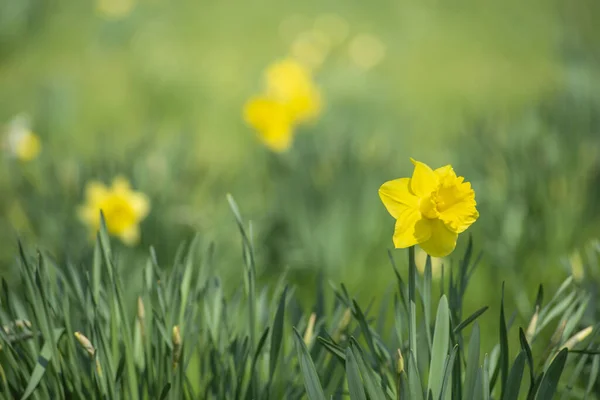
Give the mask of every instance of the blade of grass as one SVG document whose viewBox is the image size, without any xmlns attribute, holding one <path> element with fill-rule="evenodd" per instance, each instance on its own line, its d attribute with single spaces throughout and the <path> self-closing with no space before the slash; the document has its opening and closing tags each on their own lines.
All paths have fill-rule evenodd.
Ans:
<svg viewBox="0 0 600 400">
<path fill-rule="evenodd" d="M 54 352 L 54 349 L 57 345 L 60 338 L 64 332 L 64 328 L 57 328 L 54 333 L 54 338 L 55 342 L 48 341 L 44 344 L 38 357 L 37 361 L 26 388 L 20 400 L 26 400 L 31 396 L 43 377 Z"/>
<path fill-rule="evenodd" d="M 475 397 L 476 383 L 478 376 L 479 369 L 480 346 L 480 331 L 478 323 L 476 321 L 473 326 L 469 342 L 468 352 L 468 356 L 465 375 L 464 385 L 463 400 L 470 400 Z"/>
<path fill-rule="evenodd" d="M 431 324 L 431 293 L 432 271 L 432 266 L 431 257 L 427 254 L 425 265 L 424 277 L 423 282 L 423 302 L 426 333 L 428 348 L 430 353 L 432 349 Z"/>
<path fill-rule="evenodd" d="M 526 351 L 521 351 L 516 358 L 511 369 L 507 380 L 506 387 L 502 400 L 518 400 L 521 383 L 523 377 L 523 373 L 527 356 Z"/>
<path fill-rule="evenodd" d="M 352 350 L 350 346 L 346 348 L 345 356 L 346 354 L 346 366 L 345 364 L 348 387 L 351 400 L 366 400 L 365 390 L 361 379 L 358 365 Z"/>
<path fill-rule="evenodd" d="M 362 350 L 359 345 L 354 338 L 351 338 L 351 348 L 354 354 L 360 370 L 367 393 L 370 398 L 374 400 L 385 400 L 385 395 L 382 388 L 378 378 L 373 369 L 369 368 L 366 363 L 363 355 Z"/>
<path fill-rule="evenodd" d="M 300 333 L 294 328 L 294 336 L 300 369 L 304 382 L 306 393 L 309 400 L 326 400 L 314 363 L 311 357 Z"/>
<path fill-rule="evenodd" d="M 451 353 L 447 356 L 445 365 L 444 366 L 444 370 L 442 383 L 439 398 L 441 400 L 450 400 L 452 395 L 452 390 L 448 390 L 449 387 L 451 387 L 450 383 L 452 376 L 453 369 L 455 362 L 455 358 L 458 352 L 458 345 L 455 345 L 452 350 Z"/>
<path fill-rule="evenodd" d="M 454 329 L 454 333 L 457 334 L 473 322 L 480 316 L 484 313 L 486 312 L 489 307 L 490 306 L 484 306 L 476 311 L 464 320 L 457 325 Z"/>
<path fill-rule="evenodd" d="M 561 376 L 567 359 L 568 351 L 567 349 L 562 349 L 556 356 L 546 371 L 539 386 L 535 399 L 538 400 L 543 400 L 552 399 L 555 393 L 560 377 Z"/>
<path fill-rule="evenodd" d="M 283 337 L 283 333 L 285 314 L 286 295 L 288 289 L 287 285 L 282 292 L 273 323 L 273 330 L 271 334 L 271 339 L 269 359 L 269 373 L 270 377 L 268 381 L 272 381 L 274 375 L 276 370 L 276 366 Z"/>
<path fill-rule="evenodd" d="M 528 398 L 533 393 L 535 382 L 535 372 L 533 358 L 532 354 L 531 349 L 528 343 L 524 332 L 522 328 L 519 328 L 519 337 L 522 350 L 525 352 L 528 366 L 529 369 L 530 381 L 528 392 Z"/>
<path fill-rule="evenodd" d="M 448 302 L 445 295 L 441 297 L 438 307 L 435 326 L 429 374 L 429 378 L 427 392 L 431 391 L 434 399 L 439 399 L 443 383 L 445 362 L 448 355 L 449 339 L 449 315 Z"/>
</svg>

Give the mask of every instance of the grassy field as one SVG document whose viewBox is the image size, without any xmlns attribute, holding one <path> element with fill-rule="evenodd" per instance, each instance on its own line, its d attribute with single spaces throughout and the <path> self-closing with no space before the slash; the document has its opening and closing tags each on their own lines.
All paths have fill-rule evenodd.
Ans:
<svg viewBox="0 0 600 400">
<path fill-rule="evenodd" d="M 316 282 L 344 283 L 363 305 L 375 300 L 375 310 L 385 307 L 397 287 L 387 251 L 397 258 L 400 274 L 406 279 L 408 268 L 404 251 L 393 249 L 394 221 L 381 202 L 377 190 L 386 181 L 412 175 L 411 156 L 436 168 L 449 164 L 474 187 L 480 218 L 459 239 L 455 253 L 432 262 L 435 299 L 443 264 L 447 286 L 450 270 L 456 272 L 470 237 L 481 260 L 465 295 L 464 316 L 487 304 L 494 311 L 481 316 L 481 344 L 487 350 L 498 342 L 497 320 L 503 281 L 505 285 L 507 315 L 515 317 L 515 326 L 527 326 L 535 308 L 538 285 L 544 284 L 548 300 L 569 275 L 592 297 L 585 317 L 594 322 L 598 275 L 590 255 L 600 234 L 600 46 L 596 24 L 600 9 L 594 0 L 552 3 L 547 1 L 482 3 L 465 0 L 449 3 L 307 1 L 297 4 L 270 1 L 226 3 L 178 0 L 0 1 L 0 120 L 2 139 L 0 178 L 0 274 L 12 288 L 23 284 L 17 248 L 18 239 L 30 253 L 38 249 L 61 270 L 70 265 L 84 276 L 90 267 L 98 221 L 81 217 L 81 206 L 96 207 L 89 197 L 90 183 L 110 185 L 118 175 L 128 182 L 138 202 L 148 202 L 133 216 L 138 232 L 109 225 L 120 272 L 130 290 L 127 304 L 134 305 L 150 246 L 167 271 L 196 233 L 204 250 L 214 245 L 214 274 L 220 276 L 226 294 L 236 293 L 242 268 L 239 232 L 226 197 L 231 193 L 251 226 L 257 285 L 273 289 L 282 278 L 289 281 L 300 304 L 308 310 L 314 303 Z M 298 118 L 290 148 L 280 153 L 265 145 L 261 131 L 244 117 L 245 106 L 269 87 L 265 72 L 284 59 L 305 65 L 321 98 L 315 118 Z M 416 268 L 424 269 L 426 254 L 417 248 Z M 282 116 L 268 113 L 263 122 L 268 125 Z M 511 344 L 518 348 L 518 336 L 511 336 Z M 391 328 L 394 319 L 391 313 L 385 320 Z M 548 340 L 551 331 L 539 333 Z"/>
</svg>

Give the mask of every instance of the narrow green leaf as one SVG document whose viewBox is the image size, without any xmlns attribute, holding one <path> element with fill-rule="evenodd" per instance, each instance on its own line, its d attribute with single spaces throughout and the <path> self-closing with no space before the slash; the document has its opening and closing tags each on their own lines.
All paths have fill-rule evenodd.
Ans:
<svg viewBox="0 0 600 400">
<path fill-rule="evenodd" d="M 317 337 L 317 341 L 323 345 L 327 350 L 335 356 L 343 363 L 345 363 L 345 353 L 343 349 L 338 345 L 322 337 Z"/>
<path fill-rule="evenodd" d="M 543 286 L 544 285 L 540 284 L 538 290 L 535 302 L 535 306 L 534 309 L 538 309 L 537 308 L 541 309 L 542 308 L 544 293 Z"/>
<path fill-rule="evenodd" d="M 553 398 L 567 359 L 568 351 L 567 349 L 562 349 L 556 356 L 546 371 L 544 375 L 537 391 L 536 400 L 548 400 Z"/>
<path fill-rule="evenodd" d="M 409 329 L 409 349 L 414 355 L 416 360 L 418 360 L 418 353 L 416 335 L 417 330 L 416 315 L 416 302 L 415 298 L 416 278 L 415 250 L 413 245 L 408 249 L 409 255 Z"/>
<path fill-rule="evenodd" d="M 427 254 L 425 265 L 424 277 L 423 282 L 423 301 L 424 313 L 426 332 L 428 347 L 429 352 L 431 352 L 432 345 L 431 328 L 431 293 L 432 271 L 432 266 L 431 257 Z"/>
<path fill-rule="evenodd" d="M 304 381 L 306 393 L 309 400 L 326 400 L 315 366 L 302 337 L 295 327 L 294 330 L 294 335 L 296 347 L 301 373 Z"/>
<path fill-rule="evenodd" d="M 527 358 L 527 362 L 530 373 L 530 382 L 528 392 L 528 396 L 532 394 L 534 389 L 535 381 L 535 371 L 532 353 L 524 332 L 522 328 L 519 328 L 519 337 L 522 350 L 526 352 L 525 353 Z"/>
<path fill-rule="evenodd" d="M 423 400 L 424 396 L 423 389 L 416 360 L 413 353 L 409 352 L 408 363 L 408 383 L 410 396 L 409 399 L 412 400 Z"/>
<path fill-rule="evenodd" d="M 354 338 L 351 338 L 351 347 L 358 365 L 367 393 L 370 399 L 375 400 L 385 400 L 385 395 L 381 386 L 379 377 L 375 373 L 366 363 L 360 347 Z"/>
<path fill-rule="evenodd" d="M 480 316 L 484 313 L 486 312 L 489 307 L 490 306 L 484 306 L 476 311 L 456 326 L 453 331 L 456 335 L 473 322 Z"/>
<path fill-rule="evenodd" d="M 479 369 L 480 347 L 480 331 L 478 323 L 476 321 L 473 326 L 469 342 L 468 353 L 464 385 L 463 400 L 472 400 L 475 396 L 476 382 L 480 368 Z"/>
<path fill-rule="evenodd" d="M 260 338 L 252 360 L 250 371 L 250 375 L 254 377 L 256 364 L 260 356 L 261 351 L 265 344 L 268 336 L 269 331 L 269 327 L 267 327 L 264 331 Z M 258 388 L 254 388 L 255 391 Z"/>
<path fill-rule="evenodd" d="M 171 388 L 171 384 L 169 381 L 163 388 L 161 391 L 161 393 L 159 399 L 161 400 L 165 400 L 167 397 Z"/>
<path fill-rule="evenodd" d="M 449 315 L 448 302 L 445 295 L 441 297 L 438 307 L 433 342 L 430 366 L 429 379 L 427 391 L 431 391 L 433 395 L 434 399 L 439 399 L 443 383 L 445 362 L 448 355 L 449 339 Z"/>
<path fill-rule="evenodd" d="M 589 379 L 588 384 L 586 390 L 586 396 L 589 396 L 593 389 L 597 380 L 599 371 L 600 371 L 600 357 L 596 356 L 594 356 L 592 360 L 592 366 L 589 375 Z"/>
<path fill-rule="evenodd" d="M 358 365 L 352 350 L 350 346 L 346 348 L 345 356 L 346 354 L 346 374 L 350 396 L 350 400 L 366 400 L 365 390 L 361 379 Z"/>
<path fill-rule="evenodd" d="M 527 355 L 525 351 L 521 351 L 516 358 L 511 369 L 507 380 L 506 387 L 502 400 L 518 400 L 520 388 L 524 370 Z"/>
<path fill-rule="evenodd" d="M 357 302 L 353 300 L 352 302 L 354 311 L 355 311 L 355 315 L 368 346 L 373 356 L 376 357 L 378 352 L 376 352 L 372 334 L 365 316 Z"/>
<path fill-rule="evenodd" d="M 93 255 L 92 274 L 92 296 L 95 302 L 99 302 L 99 297 L 102 280 L 102 255 L 99 237 L 97 237 L 95 243 Z"/>
<path fill-rule="evenodd" d="M 38 357 L 37 362 L 31 375 L 24 393 L 20 400 L 25 400 L 31 396 L 43 377 L 54 352 L 54 348 L 56 348 L 58 341 L 64 332 L 64 328 L 59 328 L 54 331 L 54 343 L 49 341 L 44 344 Z"/>
<path fill-rule="evenodd" d="M 276 313 L 274 319 L 273 326 L 273 330 L 271 334 L 271 339 L 269 361 L 270 380 L 272 380 L 275 373 L 278 357 L 281 346 L 283 335 L 285 311 L 286 297 L 288 287 L 286 286 L 282 292 Z"/>
<path fill-rule="evenodd" d="M 452 390 L 449 391 L 448 388 L 451 387 L 450 383 L 452 376 L 453 368 L 455 363 L 455 359 L 458 351 L 458 345 L 455 345 L 450 353 L 447 358 L 444 367 L 444 371 L 441 389 L 439 399 L 442 400 L 450 400 L 452 395 Z"/>
<path fill-rule="evenodd" d="M 490 369 L 489 360 L 488 356 L 486 355 L 484 359 L 483 370 L 483 396 L 484 400 L 490 400 L 491 396 L 490 379 L 489 373 Z"/>
<path fill-rule="evenodd" d="M 188 299 L 194 266 L 195 252 L 198 245 L 199 237 L 197 234 L 189 245 L 184 264 L 184 272 L 180 287 L 180 299 L 178 324 L 179 324 L 181 329 L 184 330 L 185 320 L 185 312 L 187 308 Z"/>
<path fill-rule="evenodd" d="M 498 377 L 500 374 L 501 394 L 502 399 L 505 390 L 506 380 L 508 375 L 509 353 L 508 337 L 507 328 L 504 310 L 504 282 L 502 286 L 501 305 L 499 327 L 500 345 L 500 351 L 498 363 L 491 378 L 490 389 L 493 390 Z"/>
<path fill-rule="evenodd" d="M 544 316 L 540 315 L 540 321 L 537 327 L 536 332 L 540 332 L 542 330 L 555 318 L 562 314 L 573 302 L 576 298 L 577 292 L 573 291 L 549 310 Z"/>
<path fill-rule="evenodd" d="M 468 398 L 465 399 L 469 400 L 483 400 L 484 398 L 483 374 L 483 368 L 479 367 L 477 370 L 476 378 L 472 395 L 472 397 Z"/>
</svg>

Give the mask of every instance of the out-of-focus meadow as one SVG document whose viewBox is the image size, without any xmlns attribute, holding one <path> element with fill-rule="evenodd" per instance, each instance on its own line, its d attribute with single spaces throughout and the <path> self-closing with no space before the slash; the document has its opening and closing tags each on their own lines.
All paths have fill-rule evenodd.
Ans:
<svg viewBox="0 0 600 400">
<path fill-rule="evenodd" d="M 410 156 L 436 167 L 451 163 L 475 188 L 480 217 L 469 231 L 483 258 L 468 295 L 480 304 L 498 304 L 501 281 L 506 281 L 512 308 L 530 311 L 539 282 L 552 289 L 571 272 L 563 262 L 600 235 L 600 80 L 600 7 L 595 0 L 560 1 L 346 2 L 228 2 L 144 0 L 52 1 L 42 0 L 0 1 L 0 118 L 4 133 L 0 173 L 0 274 L 12 279 L 17 238 L 54 256 L 60 262 L 79 262 L 92 251 L 92 235 L 80 216 L 88 182 L 110 183 L 120 175 L 149 200 L 149 211 L 141 223 L 138 244 L 120 252 L 121 266 L 131 278 L 140 272 L 126 270 L 127 258 L 146 257 L 148 246 L 154 246 L 161 262 L 168 263 L 176 254 L 178 245 L 198 232 L 203 243 L 213 242 L 220 275 L 238 278 L 240 267 L 239 239 L 225 196 L 230 192 L 252 222 L 261 281 L 276 281 L 285 270 L 305 295 L 310 295 L 318 272 L 335 282 L 344 282 L 368 300 L 388 289 L 392 274 L 386 250 L 392 247 L 393 222 L 376 193 L 383 181 L 411 175 Z M 322 112 L 311 122 L 297 126 L 291 147 L 285 152 L 272 152 L 244 120 L 244 104 L 263 89 L 265 70 L 274 63 L 291 57 L 310 68 L 322 96 Z M 33 143 L 19 150 L 10 141 L 11 132 L 30 129 Z M 467 233 L 459 238 L 459 249 L 466 245 Z M 451 265 L 452 256 L 433 265 Z"/>
</svg>

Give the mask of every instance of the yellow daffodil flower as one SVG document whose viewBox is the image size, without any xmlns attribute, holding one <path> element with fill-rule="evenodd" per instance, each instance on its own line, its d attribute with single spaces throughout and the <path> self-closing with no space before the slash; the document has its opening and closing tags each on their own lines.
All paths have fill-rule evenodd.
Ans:
<svg viewBox="0 0 600 400">
<path fill-rule="evenodd" d="M 309 70 L 295 60 L 289 59 L 275 63 L 266 70 L 266 89 L 264 94 L 251 98 L 244 107 L 244 120 L 257 131 L 260 138 L 267 147 L 276 152 L 282 152 L 288 150 L 291 145 L 296 125 L 313 120 L 320 114 L 322 107 L 320 93 L 312 78 Z"/>
<path fill-rule="evenodd" d="M 321 110 L 321 99 L 319 89 L 315 84 L 309 70 L 298 62 L 292 59 L 288 59 L 275 63 L 268 68 L 266 74 L 267 96 L 283 104 L 288 110 L 294 122 L 303 122 L 312 120 L 318 116 Z"/>
<path fill-rule="evenodd" d="M 112 235 L 119 237 L 126 245 L 134 245 L 139 241 L 140 233 L 139 225 L 149 212 L 150 208 L 150 201 L 146 195 L 132 190 L 128 181 L 121 176 L 114 179 L 111 187 L 107 187 L 103 183 L 94 181 L 89 183 L 86 188 L 86 203 L 78 211 L 79 217 L 95 234 L 100 226 L 100 210 L 104 215 L 108 232 Z"/>
<path fill-rule="evenodd" d="M 21 161 L 26 162 L 32 161 L 39 156 L 42 147 L 40 138 L 31 130 L 29 119 L 24 115 L 18 115 L 12 120 L 8 126 L 7 137 L 7 146 L 9 153 Z"/>
<path fill-rule="evenodd" d="M 414 166 L 413 178 L 401 178 L 384 183 L 379 190 L 379 195 L 387 210 L 396 220 L 395 231 L 393 237 L 395 248 L 405 248 L 418 244 L 426 252 L 433 257 L 443 257 L 451 253 L 455 248 L 458 235 L 464 231 L 475 222 L 479 215 L 476 206 L 475 195 L 470 183 L 464 182 L 464 178 L 457 176 L 450 164 L 434 170 L 425 164 L 411 159 Z"/>
<path fill-rule="evenodd" d="M 290 147 L 292 142 L 293 128 L 293 120 L 287 109 L 283 104 L 265 97 L 255 97 L 248 102 L 244 109 L 244 117 L 247 123 L 256 129 L 262 142 L 273 151 L 280 152 L 287 151 Z"/>
</svg>

